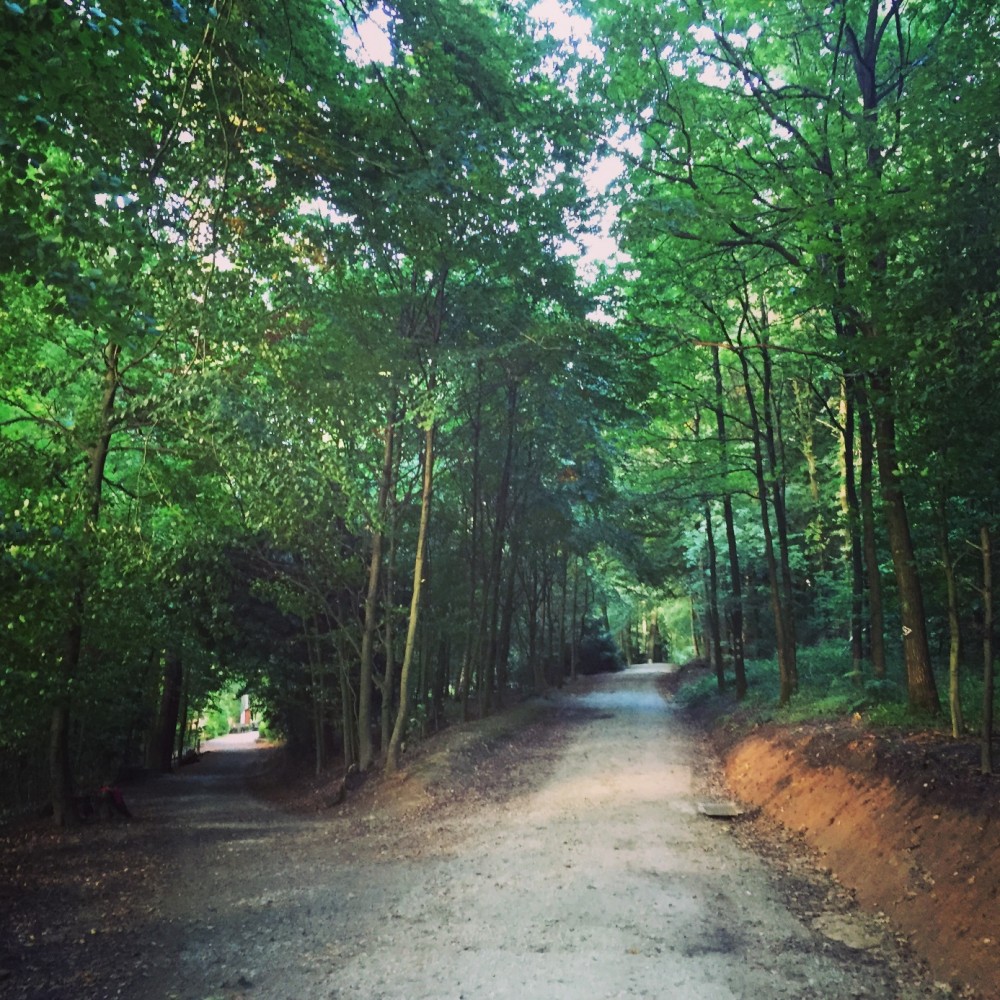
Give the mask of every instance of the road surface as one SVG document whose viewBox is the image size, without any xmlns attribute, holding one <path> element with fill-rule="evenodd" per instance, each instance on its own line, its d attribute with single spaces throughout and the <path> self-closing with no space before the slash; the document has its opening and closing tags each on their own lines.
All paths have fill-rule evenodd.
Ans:
<svg viewBox="0 0 1000 1000">
<path fill-rule="evenodd" d="M 468 806 L 387 816 L 377 808 L 345 820 L 288 815 L 247 795 L 238 777 L 251 760 L 253 735 L 224 738 L 199 764 L 145 792 L 140 806 L 151 821 L 173 826 L 174 868 L 135 936 L 155 943 L 141 959 L 129 990 L 144 998 L 290 1000 L 361 998 L 368 1000 L 592 1000 L 639 997 L 708 1000 L 803 998 L 901 1000 L 932 995 L 927 985 L 907 982 L 902 958 L 868 921 L 839 909 L 825 914 L 816 887 L 769 867 L 734 834 L 733 821 L 708 818 L 697 810 L 712 772 L 695 739 L 656 688 L 665 665 L 650 665 L 595 679 L 548 699 L 552 724 L 563 728 L 561 741 L 523 764 L 531 777 L 494 802 L 477 797 Z M 845 945 L 844 925 L 854 923 L 855 946 Z"/>
</svg>

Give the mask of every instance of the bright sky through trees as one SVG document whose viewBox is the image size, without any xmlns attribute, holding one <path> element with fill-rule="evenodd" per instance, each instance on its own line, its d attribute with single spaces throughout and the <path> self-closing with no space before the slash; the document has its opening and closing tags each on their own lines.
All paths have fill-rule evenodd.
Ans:
<svg viewBox="0 0 1000 1000">
<path fill-rule="evenodd" d="M 591 40 L 592 25 L 588 19 L 571 11 L 559 0 L 540 0 L 529 10 L 529 15 L 537 24 L 539 33 L 548 35 L 588 59 L 601 60 L 601 51 Z M 579 256 L 577 268 L 582 277 L 589 280 L 595 278 L 600 266 L 621 260 L 618 242 L 611 232 L 617 217 L 617 209 L 609 206 L 600 209 L 600 215 L 588 231 L 580 234 L 576 243 L 566 246 L 566 256 Z M 359 21 L 345 32 L 344 40 L 349 58 L 359 65 L 379 64 L 388 66 L 392 61 L 392 44 L 390 34 L 390 14 L 384 6 L 377 6 L 366 19 Z M 603 195 L 621 177 L 625 162 L 617 155 L 604 153 L 595 157 L 585 179 L 588 191 L 595 199 Z"/>
<path fill-rule="evenodd" d="M 384 7 L 380 6 L 373 9 L 372 13 L 347 31 L 344 38 L 348 56 L 359 65 L 366 65 L 372 63 L 389 64 L 392 58 L 391 45 L 388 29 L 389 15 Z"/>
</svg>

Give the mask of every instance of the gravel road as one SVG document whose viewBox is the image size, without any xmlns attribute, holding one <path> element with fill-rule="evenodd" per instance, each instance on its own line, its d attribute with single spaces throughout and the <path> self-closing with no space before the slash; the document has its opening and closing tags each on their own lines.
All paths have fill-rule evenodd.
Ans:
<svg viewBox="0 0 1000 1000">
<path fill-rule="evenodd" d="M 143 791 L 137 805 L 149 820 L 171 827 L 171 872 L 145 910 L 145 924 L 129 929 L 135 940 L 154 943 L 140 956 L 125 995 L 183 1000 L 344 998 L 566 1000 L 631 997 L 725 1000 L 732 998 L 882 998 L 896 1000 L 934 995 L 879 926 L 851 911 L 835 888 L 765 863 L 734 830 L 741 821 L 706 818 L 697 805 L 711 795 L 712 765 L 701 759 L 698 742 L 659 693 L 656 681 L 668 666 L 649 665 L 602 677 L 548 699 L 564 738 L 521 764 L 510 794 L 441 810 L 355 813 L 350 821 L 287 814 L 248 795 L 240 776 L 261 759 L 249 735 L 217 740 L 202 762 Z"/>
</svg>

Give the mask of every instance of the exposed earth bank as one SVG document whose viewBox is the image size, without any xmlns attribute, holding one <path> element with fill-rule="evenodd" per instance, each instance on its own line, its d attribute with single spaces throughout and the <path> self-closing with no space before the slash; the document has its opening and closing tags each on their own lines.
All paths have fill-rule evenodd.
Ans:
<svg viewBox="0 0 1000 1000">
<path fill-rule="evenodd" d="M 979 747 L 970 742 L 955 742 L 943 734 L 890 735 L 865 731 L 849 723 L 765 730 L 721 747 L 725 777 L 731 790 L 774 824 L 772 837 L 796 837 L 816 851 L 818 862 L 870 912 L 887 915 L 892 925 L 928 963 L 937 979 L 956 984 L 970 983 L 985 996 L 1000 997 L 1000 779 L 979 774 Z"/>
<path fill-rule="evenodd" d="M 761 812 L 734 819 L 711 819 L 700 810 L 726 798 L 714 745 L 669 702 L 669 670 L 656 664 L 586 681 L 479 723 L 453 727 L 410 752 L 403 776 L 372 780 L 335 807 L 337 779 L 309 781 L 281 769 L 277 752 L 252 748 L 247 737 L 223 738 L 191 768 L 125 790 L 137 820 L 58 832 L 36 824 L 0 832 L 0 996 L 28 1000 L 129 997 L 157 1000 L 295 1000 L 330 998 L 569 1000 L 604 998 L 903 1000 L 1000 995 L 996 990 L 997 842 L 996 785 L 980 781 L 981 813 L 967 807 L 968 787 L 946 803 L 938 788 L 959 789 L 938 757 L 898 757 L 834 729 L 761 734 L 723 749 L 732 786 Z M 938 926 L 955 925 L 942 953 L 924 926 L 901 921 L 929 899 L 937 905 Z M 912 794 L 912 767 L 931 772 L 928 795 Z M 819 869 L 806 841 L 814 842 L 839 882 Z M 951 848 L 965 848 L 961 870 Z"/>
</svg>

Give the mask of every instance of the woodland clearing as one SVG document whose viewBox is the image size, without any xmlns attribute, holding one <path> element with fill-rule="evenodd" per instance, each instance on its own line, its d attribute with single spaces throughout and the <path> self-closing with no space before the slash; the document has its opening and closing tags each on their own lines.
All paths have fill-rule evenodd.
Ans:
<svg viewBox="0 0 1000 1000">
<path fill-rule="evenodd" d="M 338 807 L 328 807 L 336 781 L 307 781 L 283 770 L 279 750 L 253 748 L 254 734 L 223 737 L 194 766 L 126 789 L 136 821 L 95 824 L 64 832 L 33 824 L 3 831 L 0 859 L 0 996 L 14 998 L 227 998 L 462 998 L 732 997 L 916 998 L 992 996 L 991 948 L 969 904 L 997 898 L 997 850 L 989 803 L 937 798 L 949 756 L 928 754 L 921 774 L 936 779 L 928 794 L 898 800 L 913 784 L 896 757 L 818 731 L 768 732 L 720 749 L 670 703 L 668 667 L 651 665 L 585 680 L 477 723 L 455 726 L 411 749 L 401 775 L 372 779 Z M 717 749 L 726 755 L 725 773 L 751 810 L 739 819 L 709 819 L 698 806 L 726 797 Z M 900 919 L 917 908 L 902 899 L 932 901 L 941 927 L 969 928 L 953 939 L 906 928 Z M 939 865 L 953 863 L 938 828 L 960 842 L 968 868 L 950 882 Z M 877 899 L 879 886 L 895 894 L 900 870 L 912 883 L 895 904 Z M 872 859 L 854 886 L 850 855 Z M 973 837 L 970 816 L 983 828 Z"/>
</svg>

